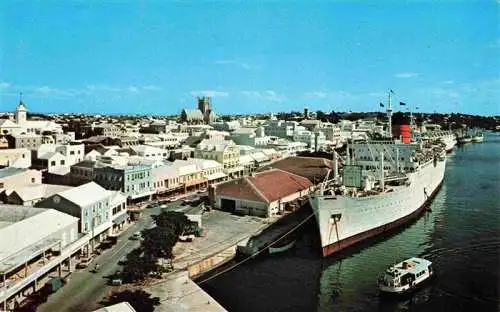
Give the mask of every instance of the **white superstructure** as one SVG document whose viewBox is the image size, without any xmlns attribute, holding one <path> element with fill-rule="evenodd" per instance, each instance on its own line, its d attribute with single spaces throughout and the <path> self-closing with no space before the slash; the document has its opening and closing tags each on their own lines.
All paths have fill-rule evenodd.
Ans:
<svg viewBox="0 0 500 312">
<path fill-rule="evenodd" d="M 426 132 L 424 138 L 429 139 L 437 139 L 444 143 L 446 152 L 450 152 L 457 144 L 457 139 L 455 134 L 450 130 L 437 130 L 439 131 Z"/>
<path fill-rule="evenodd" d="M 388 268 L 380 278 L 379 277 L 378 283 L 380 291 L 384 293 L 395 294 L 399 294 L 408 293 L 430 278 L 434 273 L 431 262 L 425 259 L 413 257 L 392 266 Z"/>
<path fill-rule="evenodd" d="M 434 145 L 429 142 L 405 144 L 393 141 L 369 141 L 371 142 L 356 143 L 348 145 L 346 164 L 344 168 L 342 182 L 337 173 L 337 182 L 330 190 L 330 194 L 321 193 L 310 197 L 310 202 L 316 217 L 319 229 L 324 257 L 365 239 L 389 230 L 415 217 L 434 194 L 443 181 L 445 168 L 445 153 L 441 145 Z"/>
</svg>

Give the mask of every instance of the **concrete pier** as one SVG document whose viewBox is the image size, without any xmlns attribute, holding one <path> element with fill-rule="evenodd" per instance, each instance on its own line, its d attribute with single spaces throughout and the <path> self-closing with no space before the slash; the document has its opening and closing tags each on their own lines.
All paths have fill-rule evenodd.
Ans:
<svg viewBox="0 0 500 312">
<path fill-rule="evenodd" d="M 145 291 L 152 294 L 152 297 L 157 297 L 161 300 L 161 305 L 155 308 L 155 311 L 162 312 L 176 312 L 180 311 L 201 312 L 224 312 L 228 311 L 225 309 L 209 295 L 205 292 L 189 278 L 187 271 L 182 271 L 182 272 L 169 275 L 166 279 L 156 284 L 148 286 L 144 288 Z"/>
</svg>

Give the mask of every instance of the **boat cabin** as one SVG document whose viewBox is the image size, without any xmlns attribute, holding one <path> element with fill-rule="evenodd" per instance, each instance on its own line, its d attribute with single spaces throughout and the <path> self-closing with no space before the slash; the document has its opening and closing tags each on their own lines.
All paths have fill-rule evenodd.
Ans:
<svg viewBox="0 0 500 312">
<path fill-rule="evenodd" d="M 382 291 L 397 293 L 406 291 L 412 288 L 422 282 L 433 274 L 432 262 L 419 258 L 410 258 L 388 268 L 380 278 L 379 281 L 379 286 Z"/>
</svg>

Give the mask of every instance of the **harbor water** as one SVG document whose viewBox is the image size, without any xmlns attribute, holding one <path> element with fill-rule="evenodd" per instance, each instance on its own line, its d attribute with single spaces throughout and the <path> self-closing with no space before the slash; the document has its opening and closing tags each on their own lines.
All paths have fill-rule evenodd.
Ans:
<svg viewBox="0 0 500 312">
<path fill-rule="evenodd" d="M 255 312 L 270 311 L 442 311 L 500 311 L 499 297 L 500 279 L 500 133 L 486 133 L 484 143 L 472 143 L 457 147 L 448 157 L 444 184 L 430 206 L 430 211 L 423 214 L 419 219 L 391 234 L 368 241 L 326 259 L 321 258 L 318 234 L 313 221 L 297 242 L 295 248 L 282 254 L 246 262 L 229 271 L 218 275 L 199 285 L 229 311 Z M 387 300 L 378 297 L 377 278 L 386 267 L 412 256 L 420 256 L 433 261 L 437 277 L 410 297 L 399 300 Z M 220 272 L 235 263 L 228 263 Z"/>
</svg>

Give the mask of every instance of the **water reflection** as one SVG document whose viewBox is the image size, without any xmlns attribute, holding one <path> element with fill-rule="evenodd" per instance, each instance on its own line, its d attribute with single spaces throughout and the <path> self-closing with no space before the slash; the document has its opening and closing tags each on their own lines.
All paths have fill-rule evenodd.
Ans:
<svg viewBox="0 0 500 312">
<path fill-rule="evenodd" d="M 444 184 L 430 206 L 431 212 L 427 212 L 411 224 L 384 238 L 379 237 L 371 241 L 366 242 L 333 257 L 323 260 L 323 269 L 320 280 L 320 289 L 318 311 L 347 311 L 370 310 L 391 311 L 407 311 L 411 305 L 421 305 L 428 301 L 432 285 L 422 289 L 415 295 L 408 299 L 400 300 L 380 300 L 376 281 L 379 275 L 390 265 L 413 256 L 425 256 L 430 254 L 424 251 L 430 249 L 433 245 L 435 226 L 443 223 L 447 188 Z"/>
</svg>

